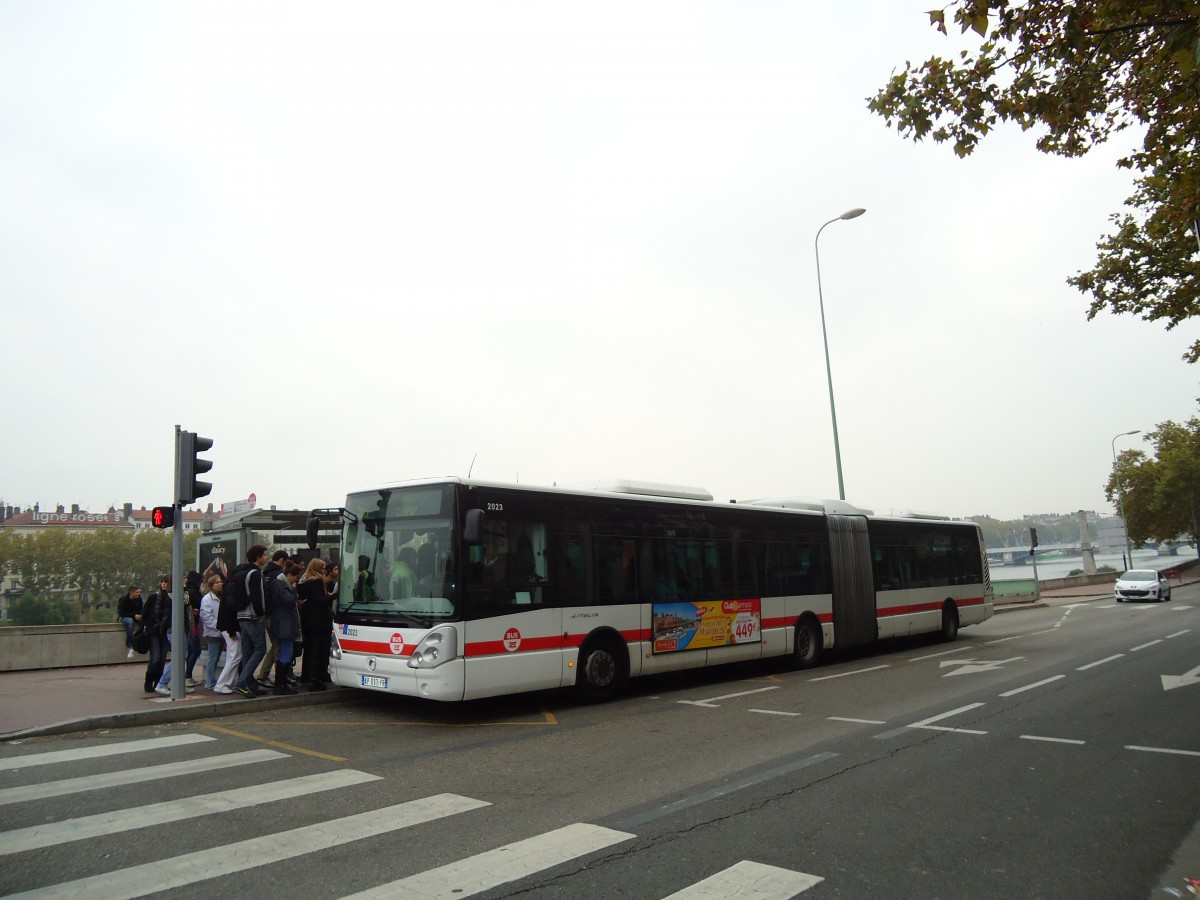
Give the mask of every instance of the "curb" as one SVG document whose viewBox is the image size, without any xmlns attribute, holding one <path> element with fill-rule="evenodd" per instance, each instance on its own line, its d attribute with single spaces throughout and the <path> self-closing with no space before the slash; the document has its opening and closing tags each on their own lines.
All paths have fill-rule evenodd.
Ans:
<svg viewBox="0 0 1200 900">
<path fill-rule="evenodd" d="M 157 709 L 132 711 L 84 717 L 29 728 L 0 735 L 0 742 L 102 729 L 129 728 L 138 726 L 167 724 L 234 715 L 248 710 L 281 709 L 346 702 L 362 699 L 359 691 L 331 686 L 326 692 L 293 695 L 267 696 L 258 698 L 193 704 L 179 703 Z"/>
</svg>

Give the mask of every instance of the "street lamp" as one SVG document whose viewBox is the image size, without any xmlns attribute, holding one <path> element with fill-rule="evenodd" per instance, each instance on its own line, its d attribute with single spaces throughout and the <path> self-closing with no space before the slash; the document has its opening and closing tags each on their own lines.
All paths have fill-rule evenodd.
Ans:
<svg viewBox="0 0 1200 900">
<path fill-rule="evenodd" d="M 821 320 L 826 366 L 836 465 L 840 500 L 845 500 L 845 495 L 836 414 L 823 300 L 823 294 L 821 282 L 819 252 L 819 237 L 826 226 L 836 221 L 853 219 L 862 215 L 866 210 L 862 208 L 853 208 L 823 224 L 816 234 L 814 239 Z"/>
<path fill-rule="evenodd" d="M 1124 492 L 1117 464 L 1117 458 L 1115 452 L 1115 441 L 1120 437 L 1141 434 L 1140 430 L 1133 430 L 1113 436 L 1111 444 L 1114 471 L 1118 492 L 1119 508 L 1122 520 L 1126 547 L 1126 568 L 1133 568 L 1132 551 L 1124 505 Z"/>
</svg>

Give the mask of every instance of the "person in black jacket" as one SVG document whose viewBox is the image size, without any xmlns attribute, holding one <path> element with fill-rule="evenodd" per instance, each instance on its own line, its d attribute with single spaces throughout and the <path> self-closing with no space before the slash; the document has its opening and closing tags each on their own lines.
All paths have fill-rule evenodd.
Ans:
<svg viewBox="0 0 1200 900">
<path fill-rule="evenodd" d="M 167 643 L 167 634 L 170 630 L 172 614 L 170 591 L 170 577 L 164 574 L 159 577 L 159 589 L 149 596 L 143 606 L 142 613 L 143 628 L 150 641 L 149 657 L 145 678 L 145 691 L 150 694 L 154 692 L 165 666 Z"/>
<path fill-rule="evenodd" d="M 264 621 L 266 614 L 266 598 L 261 569 L 269 562 L 267 549 L 261 545 L 253 545 L 247 552 L 247 563 L 237 568 L 226 585 L 226 594 L 234 588 L 242 604 L 238 612 L 242 658 L 238 679 L 232 690 L 246 697 L 257 696 L 261 691 L 253 674 L 266 653 L 266 631 Z"/>
<path fill-rule="evenodd" d="M 328 594 L 327 570 L 326 563 L 317 557 L 310 561 L 297 587 L 301 604 L 300 611 L 304 650 L 302 658 L 302 680 L 311 691 L 324 691 L 328 677 L 327 669 L 331 643 L 332 617 L 332 597 Z"/>
<path fill-rule="evenodd" d="M 301 626 L 297 605 L 296 584 L 304 570 L 298 563 L 288 562 L 283 568 L 283 574 L 270 582 L 268 603 L 271 635 L 278 649 L 275 667 L 274 694 L 296 694 L 296 690 L 288 683 L 293 660 L 295 642 L 301 635 Z"/>
<path fill-rule="evenodd" d="M 126 634 L 127 660 L 133 656 L 132 641 L 135 622 L 140 622 L 142 618 L 142 610 L 143 604 L 140 587 L 136 585 L 130 585 L 126 595 L 118 600 L 118 615 L 119 619 L 125 627 Z"/>
</svg>

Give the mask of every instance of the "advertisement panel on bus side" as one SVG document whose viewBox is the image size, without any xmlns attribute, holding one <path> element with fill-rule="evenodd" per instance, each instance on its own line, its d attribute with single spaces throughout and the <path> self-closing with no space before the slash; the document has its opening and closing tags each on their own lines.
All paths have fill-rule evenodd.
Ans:
<svg viewBox="0 0 1200 900">
<path fill-rule="evenodd" d="M 756 643 L 761 641 L 761 600 L 751 599 L 654 603 L 652 607 L 653 632 L 652 647 L 655 654 Z"/>
</svg>

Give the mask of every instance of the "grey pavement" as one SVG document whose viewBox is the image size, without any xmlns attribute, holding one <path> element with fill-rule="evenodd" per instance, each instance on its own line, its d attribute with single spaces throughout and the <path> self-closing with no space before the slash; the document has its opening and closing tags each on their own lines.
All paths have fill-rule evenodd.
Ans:
<svg viewBox="0 0 1200 900">
<path fill-rule="evenodd" d="M 331 685 L 326 692 L 310 692 L 302 686 L 295 695 L 274 695 L 269 692 L 251 700 L 236 694 L 218 695 L 199 687 L 181 700 L 143 692 L 146 657 L 142 656 L 127 664 L 23 671 L 0 673 L 0 741 L 44 735 L 177 722 L 231 715 L 251 710 L 275 709 L 345 701 L 361 696 L 360 692 Z M 198 663 L 197 674 L 204 669 Z"/>
<path fill-rule="evenodd" d="M 312 693 L 301 687 L 296 695 L 276 696 L 270 693 L 250 700 L 239 695 L 217 695 L 199 688 L 180 700 L 142 692 L 146 656 L 140 656 L 126 664 L 0 673 L 0 741 L 92 730 L 178 722 L 224 716 L 268 708 L 284 708 L 350 701 L 363 696 L 358 690 L 330 686 L 328 691 Z M 1094 585 L 1044 592 L 1038 604 L 1030 594 L 997 599 L 996 612 L 1002 612 L 1111 598 L 1112 585 Z"/>
</svg>

